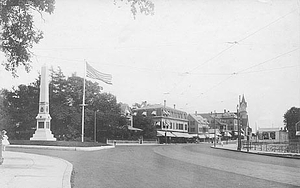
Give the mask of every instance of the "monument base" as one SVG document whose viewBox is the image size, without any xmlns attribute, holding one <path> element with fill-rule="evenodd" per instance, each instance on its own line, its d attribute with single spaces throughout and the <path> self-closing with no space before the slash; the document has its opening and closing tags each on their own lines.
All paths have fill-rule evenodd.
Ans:
<svg viewBox="0 0 300 188">
<path fill-rule="evenodd" d="M 30 138 L 30 140 L 37 141 L 56 141 L 56 138 L 53 136 L 52 132 L 48 129 L 37 129 L 34 134 L 33 137 Z"/>
</svg>

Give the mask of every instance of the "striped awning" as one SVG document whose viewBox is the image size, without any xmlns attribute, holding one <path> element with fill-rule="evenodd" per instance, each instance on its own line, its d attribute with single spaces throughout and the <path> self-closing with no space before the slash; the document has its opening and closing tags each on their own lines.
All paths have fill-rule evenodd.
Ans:
<svg viewBox="0 0 300 188">
<path fill-rule="evenodd" d="M 170 132 L 166 131 L 157 131 L 157 136 L 164 136 L 171 137 L 175 137 L 175 135 Z"/>
<path fill-rule="evenodd" d="M 192 137 L 194 137 L 203 138 L 203 139 L 207 137 L 205 135 L 195 134 L 188 134 Z"/>
<path fill-rule="evenodd" d="M 192 138 L 193 136 L 187 133 L 177 132 L 172 132 L 172 134 L 173 134 L 177 137 L 188 138 Z"/>
</svg>

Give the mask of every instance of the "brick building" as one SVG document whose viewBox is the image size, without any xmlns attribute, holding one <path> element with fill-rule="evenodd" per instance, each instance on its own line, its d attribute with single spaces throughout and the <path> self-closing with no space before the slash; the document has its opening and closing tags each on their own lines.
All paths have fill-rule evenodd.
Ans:
<svg viewBox="0 0 300 188">
<path fill-rule="evenodd" d="M 160 143 L 169 142 L 167 143 L 176 142 L 186 142 L 188 138 L 193 137 L 188 134 L 188 124 L 187 113 L 183 111 L 175 109 L 175 105 L 174 108 L 173 108 L 166 106 L 166 102 L 164 102 L 164 105 L 159 104 L 151 105 L 145 105 L 141 108 L 133 109 L 133 113 L 149 117 L 153 120 L 153 126 L 156 126 L 157 132 L 157 136 L 159 140 Z"/>
</svg>

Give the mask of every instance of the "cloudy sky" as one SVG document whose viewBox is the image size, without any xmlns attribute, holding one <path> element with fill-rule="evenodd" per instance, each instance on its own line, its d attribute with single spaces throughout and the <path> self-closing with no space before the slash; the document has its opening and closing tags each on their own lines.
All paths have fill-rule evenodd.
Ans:
<svg viewBox="0 0 300 188">
<path fill-rule="evenodd" d="M 191 113 L 229 110 L 235 111 L 239 96 L 244 94 L 248 105 L 248 111 L 251 127 L 278 127 L 283 126 L 283 114 L 292 106 L 300 107 L 300 0 L 202 0 L 181 1 L 177 0 L 153 0 L 155 11 L 153 16 L 139 15 L 134 19 L 129 6 L 118 0 L 115 5 L 113 0 L 61 0 L 56 2 L 56 8 L 53 15 L 44 15 L 42 20 L 38 14 L 36 20 L 36 26 L 44 31 L 44 39 L 34 47 L 33 69 L 29 74 L 25 73 L 22 68 L 18 69 L 19 78 L 14 78 L 1 67 L 0 72 L 0 87 L 9 89 L 22 83 L 28 84 L 33 81 L 37 76 L 42 64 L 55 67 L 60 66 L 67 77 L 75 72 L 83 77 L 84 60 L 100 72 L 113 74 L 113 85 L 109 85 L 99 82 L 104 88 L 104 92 L 109 92 L 115 95 L 118 101 L 131 105 L 136 102 L 146 101 L 151 104 L 159 104 L 166 100 L 168 106 L 172 107 L 176 103 L 176 108 Z M 4 56 L 0 53 L 0 58 L 4 60 Z"/>
</svg>

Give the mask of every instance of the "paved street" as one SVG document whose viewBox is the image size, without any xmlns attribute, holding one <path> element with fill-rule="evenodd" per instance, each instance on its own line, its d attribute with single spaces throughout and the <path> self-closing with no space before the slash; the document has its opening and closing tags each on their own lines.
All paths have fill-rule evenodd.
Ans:
<svg viewBox="0 0 300 188">
<path fill-rule="evenodd" d="M 26 149 L 11 149 L 9 150 L 35 153 L 58 157 L 65 159 L 72 163 L 76 172 L 75 177 L 75 187 L 79 188 L 84 187 L 127 187 L 129 188 L 152 187 L 233 187 L 295 187 L 300 186 L 300 160 L 296 159 L 290 159 L 257 155 L 221 150 L 212 149 L 209 144 L 193 144 L 195 145 L 139 146 L 118 146 L 114 149 L 95 151 L 91 152 Z"/>
</svg>

